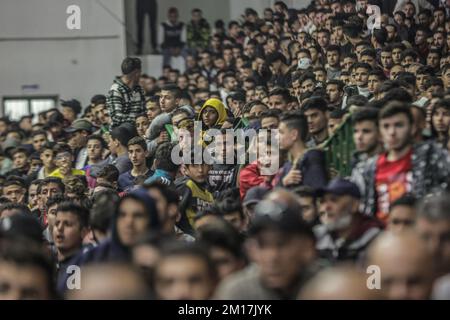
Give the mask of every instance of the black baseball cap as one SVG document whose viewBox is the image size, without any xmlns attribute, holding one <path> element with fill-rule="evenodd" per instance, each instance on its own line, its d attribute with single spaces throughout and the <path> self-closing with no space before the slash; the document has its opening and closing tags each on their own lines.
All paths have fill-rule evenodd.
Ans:
<svg viewBox="0 0 450 320">
<path fill-rule="evenodd" d="M 322 196 L 325 194 L 332 194 L 340 196 L 347 195 L 351 196 L 355 198 L 360 199 L 361 195 L 359 188 L 356 184 L 347 179 L 341 178 L 336 178 L 329 182 L 329 183 L 326 187 L 322 188 L 317 191 L 318 196 Z"/>
<path fill-rule="evenodd" d="M 249 235 L 254 236 L 265 230 L 276 230 L 286 234 L 297 234 L 304 235 L 314 240 L 315 237 L 311 227 L 301 218 L 301 212 L 283 203 L 270 200 L 261 200 L 256 206 L 254 210 L 255 216 L 249 229 Z"/>
<path fill-rule="evenodd" d="M 260 202 L 269 191 L 269 189 L 265 187 L 257 186 L 250 188 L 247 192 L 243 200 L 242 204 L 245 206 L 253 204 Z"/>
</svg>

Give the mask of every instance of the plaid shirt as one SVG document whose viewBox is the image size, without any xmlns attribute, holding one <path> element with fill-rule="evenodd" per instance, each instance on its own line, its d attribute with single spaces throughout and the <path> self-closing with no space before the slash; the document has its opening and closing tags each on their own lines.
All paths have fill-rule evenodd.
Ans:
<svg viewBox="0 0 450 320">
<path fill-rule="evenodd" d="M 109 91 L 107 98 L 107 103 L 109 112 L 112 122 L 112 127 L 116 127 L 125 122 L 134 122 L 137 115 L 145 111 L 144 105 L 145 103 L 144 92 L 142 88 L 138 85 L 131 89 L 126 85 L 123 82 L 119 76 L 114 81 Z"/>
</svg>

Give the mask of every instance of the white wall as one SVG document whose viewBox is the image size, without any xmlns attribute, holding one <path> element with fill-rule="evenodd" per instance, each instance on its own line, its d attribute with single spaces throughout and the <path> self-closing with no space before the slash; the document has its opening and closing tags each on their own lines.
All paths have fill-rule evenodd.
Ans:
<svg viewBox="0 0 450 320">
<path fill-rule="evenodd" d="M 81 101 L 83 106 L 87 105 L 91 97 L 97 93 L 107 93 L 114 76 L 120 74 L 120 64 L 125 54 L 125 39 L 123 26 L 111 16 L 111 13 L 119 20 L 124 20 L 123 0 L 0 0 L 0 96 L 23 95 L 57 95 L 62 98 L 75 98 Z M 67 15 L 66 8 L 70 5 L 78 5 L 81 10 L 81 30 L 68 30 L 66 26 Z M 39 85 L 38 90 L 22 91 L 22 85 Z M 98 4 L 100 3 L 107 7 L 112 13 L 108 12 Z"/>
<path fill-rule="evenodd" d="M 128 32 L 136 38 L 135 23 L 135 0 L 0 0 L 0 100 L 4 96 L 39 95 L 57 95 L 62 98 L 77 98 L 85 107 L 94 94 L 107 92 L 114 76 L 120 74 L 120 64 L 126 53 L 126 41 L 130 55 L 134 50 L 131 39 L 127 40 L 124 25 L 126 20 Z M 201 8 L 206 19 L 212 24 L 218 19 L 222 19 L 226 22 L 239 17 L 248 6 L 262 14 L 264 8 L 272 5 L 275 0 L 158 0 L 159 21 L 165 20 L 168 7 L 175 6 L 180 10 L 181 19 L 187 22 L 190 18 L 190 11 L 196 7 Z M 81 30 L 67 30 L 66 25 L 67 14 L 66 8 L 73 4 L 81 7 Z M 160 76 L 159 56 L 154 59 L 144 59 L 144 65 L 149 73 L 156 76 Z M 308 4 L 310 0 L 286 0 L 287 5 L 299 8 Z M 39 85 L 37 90 L 22 90 L 23 85 Z M 100 4 L 107 7 L 106 11 Z M 148 32 L 146 38 L 148 44 Z"/>
</svg>

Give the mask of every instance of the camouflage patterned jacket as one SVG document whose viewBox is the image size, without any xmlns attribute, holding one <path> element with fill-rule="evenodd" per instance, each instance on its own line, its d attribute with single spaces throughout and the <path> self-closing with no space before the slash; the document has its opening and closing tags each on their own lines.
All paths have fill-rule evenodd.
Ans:
<svg viewBox="0 0 450 320">
<path fill-rule="evenodd" d="M 430 193 L 442 190 L 447 189 L 450 177 L 450 156 L 446 149 L 444 149 L 433 142 L 424 142 L 414 145 L 412 156 L 412 165 L 413 183 L 412 187 L 413 193 L 416 197 L 421 198 Z M 362 195 L 361 202 L 362 212 L 370 216 L 374 216 L 377 211 L 377 196 L 375 187 L 376 169 L 376 164 L 379 156 L 377 155 L 364 162 L 360 163 L 353 169 L 351 178 L 359 187 Z"/>
<path fill-rule="evenodd" d="M 187 43 L 188 47 L 192 49 L 201 50 L 206 49 L 209 43 L 210 35 L 210 31 L 211 33 L 210 27 L 208 23 L 204 18 L 197 24 L 195 24 L 191 21 L 187 26 Z"/>
</svg>

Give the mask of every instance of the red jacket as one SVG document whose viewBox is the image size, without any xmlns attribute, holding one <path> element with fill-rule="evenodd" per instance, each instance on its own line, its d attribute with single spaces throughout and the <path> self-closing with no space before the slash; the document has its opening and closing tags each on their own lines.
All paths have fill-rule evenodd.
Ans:
<svg viewBox="0 0 450 320">
<path fill-rule="evenodd" d="M 257 161 L 251 163 L 242 169 L 239 174 L 239 184 L 241 201 L 244 198 L 248 190 L 253 187 L 258 186 L 263 186 L 271 189 L 272 187 L 269 181 L 267 181 L 267 176 L 260 175 L 260 172 Z"/>
</svg>

